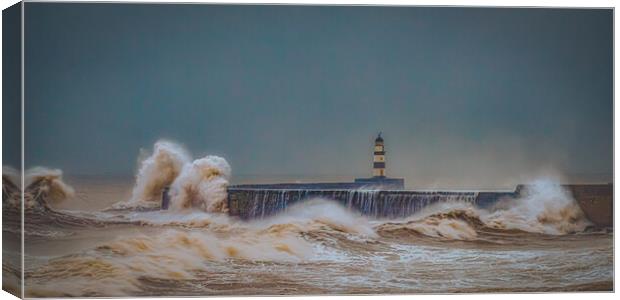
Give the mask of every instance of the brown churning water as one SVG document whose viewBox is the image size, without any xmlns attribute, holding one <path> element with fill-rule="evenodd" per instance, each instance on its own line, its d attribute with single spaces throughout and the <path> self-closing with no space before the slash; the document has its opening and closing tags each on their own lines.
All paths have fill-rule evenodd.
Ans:
<svg viewBox="0 0 620 300">
<path fill-rule="evenodd" d="M 135 185 L 126 180 L 73 180 L 71 190 L 58 172 L 37 172 L 39 185 L 25 188 L 32 205 L 26 210 L 25 273 L 25 295 L 31 297 L 76 296 L 131 296 L 268 295 L 484 292 L 611 290 L 613 286 L 613 233 L 593 227 L 567 189 L 551 181 L 536 181 L 527 194 L 485 209 L 458 199 L 430 204 L 408 217 L 373 218 L 328 198 L 309 198 L 292 205 L 281 212 L 261 219 L 243 220 L 228 215 L 225 198 L 230 168 L 221 158 L 209 157 L 192 162 L 185 160 L 178 169 L 175 159 L 185 155 L 170 155 L 157 152 L 161 161 L 145 159 L 151 166 L 138 173 L 151 179 L 137 179 Z M 160 204 L 151 188 L 160 188 L 171 185 L 170 210 L 153 210 Z M 19 222 L 8 220 L 3 229 L 5 235 L 19 235 Z M 148 170 L 177 172 L 176 177 L 146 174 Z M 4 212 L 17 209 L 12 201 L 3 201 Z M 5 275 L 16 269 L 5 259 Z M 13 278 L 5 276 L 5 285 L 17 284 L 14 273 Z"/>
</svg>

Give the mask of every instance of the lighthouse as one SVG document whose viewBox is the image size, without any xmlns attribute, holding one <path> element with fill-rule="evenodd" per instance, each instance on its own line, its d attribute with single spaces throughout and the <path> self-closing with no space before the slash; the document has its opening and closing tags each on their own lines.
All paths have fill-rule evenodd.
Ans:
<svg viewBox="0 0 620 300">
<path fill-rule="evenodd" d="M 386 171 L 386 159 L 385 142 L 380 131 L 374 141 L 373 155 L 372 168 L 372 177 L 368 178 L 356 178 L 354 184 L 359 188 L 383 189 L 396 190 L 400 190 L 404 189 L 404 179 L 400 178 L 388 178 Z"/>
<path fill-rule="evenodd" d="M 386 168 L 385 153 L 386 155 L 385 149 L 384 140 L 381 136 L 381 131 L 375 140 L 374 146 L 373 165 L 373 169 L 372 173 L 373 177 L 386 177 Z"/>
</svg>

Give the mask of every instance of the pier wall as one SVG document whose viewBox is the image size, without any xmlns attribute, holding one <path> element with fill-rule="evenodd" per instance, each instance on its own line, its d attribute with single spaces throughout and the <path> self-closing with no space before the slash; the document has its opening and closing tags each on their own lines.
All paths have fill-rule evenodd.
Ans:
<svg viewBox="0 0 620 300">
<path fill-rule="evenodd" d="M 253 186 L 252 188 L 242 187 L 233 187 L 228 189 L 228 200 L 229 214 L 244 219 L 262 218 L 287 209 L 291 205 L 305 199 L 320 198 L 334 200 L 349 208 L 359 212 L 364 215 L 380 218 L 404 217 L 409 216 L 431 204 L 446 201 L 460 201 L 485 207 L 494 203 L 501 197 L 512 195 L 514 193 L 490 193 L 468 192 L 434 191 L 430 192 L 420 191 L 339 189 L 340 190 L 298 189 L 273 189 L 257 188 Z"/>
<path fill-rule="evenodd" d="M 355 189 L 355 185 L 347 186 L 340 184 L 275 184 L 271 185 L 244 185 L 232 186 L 228 188 L 228 200 L 229 214 L 244 219 L 263 218 L 285 210 L 292 205 L 305 199 L 320 198 L 334 200 L 351 209 L 365 215 L 380 218 L 390 218 L 410 216 L 430 204 L 449 201 L 460 201 L 473 204 L 482 208 L 488 208 L 501 199 L 517 198 L 519 194 L 526 186 L 521 185 L 516 188 L 514 192 L 434 191 L 374 190 L 365 190 Z M 609 227 L 613 225 L 613 184 L 600 184 L 596 185 L 564 185 L 569 190 L 588 218 L 598 227 Z"/>
</svg>

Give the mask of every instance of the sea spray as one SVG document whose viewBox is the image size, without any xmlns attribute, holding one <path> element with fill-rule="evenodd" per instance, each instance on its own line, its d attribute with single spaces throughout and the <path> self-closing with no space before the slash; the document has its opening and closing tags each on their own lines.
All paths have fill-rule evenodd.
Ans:
<svg viewBox="0 0 620 300">
<path fill-rule="evenodd" d="M 132 196 L 129 202 L 133 204 L 160 202 L 161 197 L 161 193 L 164 187 L 170 186 L 179 175 L 183 167 L 192 160 L 189 153 L 180 145 L 170 141 L 161 140 L 154 143 L 153 153 L 139 163 L 139 168 L 136 177 L 136 184 L 132 192 Z M 140 156 L 145 156 L 144 151 L 142 151 Z"/>
<path fill-rule="evenodd" d="M 207 212 L 227 212 L 227 188 L 231 174 L 231 168 L 224 158 L 214 156 L 207 156 L 184 166 L 180 175 L 172 183 L 170 192 L 171 196 L 171 208 L 176 210 L 192 208 L 198 208 Z"/>
<path fill-rule="evenodd" d="M 349 210 L 337 203 L 326 199 L 314 198 L 291 206 L 286 212 L 262 219 L 256 219 L 248 221 L 243 221 L 225 214 L 206 212 L 199 210 L 178 210 L 139 212 L 133 213 L 125 216 L 129 221 L 152 226 L 166 226 L 189 228 L 198 228 L 225 235 L 238 236 L 245 232 L 252 232 L 252 235 L 259 235 L 263 233 L 283 233 L 302 234 L 317 230 L 327 229 L 342 233 L 365 237 L 375 237 L 376 235 L 371 224 L 368 219 Z"/>
<path fill-rule="evenodd" d="M 162 251 L 169 255 L 174 255 L 168 251 L 179 251 L 175 256 L 182 252 L 187 254 L 198 255 L 200 259 L 221 261 L 233 258 L 254 261 L 295 262 L 322 259 L 325 252 L 317 253 L 317 249 L 326 250 L 315 243 L 318 236 L 322 242 L 329 239 L 350 239 L 355 240 L 377 237 L 368 219 L 351 212 L 337 203 L 324 199 L 311 199 L 305 202 L 294 205 L 285 213 L 268 218 L 246 222 L 223 214 L 193 210 L 185 211 L 157 211 L 133 214 L 128 216 L 133 223 L 137 221 L 145 225 L 181 228 L 190 230 L 168 230 L 162 235 L 154 237 L 144 235 L 139 238 L 121 239 L 109 245 L 110 250 L 127 255 L 136 255 L 141 252 L 150 253 Z M 188 266 L 198 266 L 196 262 L 188 262 Z M 200 227 L 199 231 L 192 230 Z"/>
<path fill-rule="evenodd" d="M 481 215 L 481 219 L 490 227 L 502 229 L 515 229 L 532 232 L 557 235 L 583 231 L 590 223 L 569 191 L 552 179 L 539 179 L 524 187 L 520 192 L 520 197 L 516 199 L 505 199 L 497 203 L 490 212 Z"/>
<path fill-rule="evenodd" d="M 477 240 L 480 231 L 485 228 L 495 230 L 520 230 L 526 232 L 559 235 L 583 231 L 589 224 L 578 205 L 567 190 L 555 181 L 547 179 L 535 181 L 524 189 L 515 197 L 505 198 L 489 209 L 483 209 L 470 202 L 464 201 L 444 201 L 429 205 L 413 215 L 404 219 L 374 220 L 361 216 L 340 204 L 329 199 L 307 199 L 289 207 L 284 212 L 262 220 L 253 220 L 248 224 L 274 224 L 273 230 L 290 230 L 303 232 L 309 223 L 316 227 L 324 226 L 356 235 L 372 236 L 376 235 L 413 233 L 419 235 L 450 240 Z M 229 167 L 222 158 L 208 157 L 187 165 L 182 173 L 173 184 L 172 210 L 179 211 L 194 208 L 208 212 L 224 212 L 229 171 Z M 210 224 L 212 217 L 206 216 L 204 220 L 192 220 L 193 225 L 198 226 Z"/>
<path fill-rule="evenodd" d="M 568 190 L 552 179 L 539 179 L 525 186 L 519 193 L 517 197 L 508 197 L 501 200 L 489 209 L 480 208 L 470 203 L 456 202 L 443 202 L 427 206 L 421 211 L 403 220 L 386 222 L 376 226 L 377 232 L 384 236 L 406 235 L 410 233 L 449 240 L 477 240 L 479 231 L 486 228 L 496 230 L 518 230 L 526 232 L 554 235 L 568 234 L 583 231 L 590 223 Z"/>
<path fill-rule="evenodd" d="M 26 209 L 35 207 L 52 205 L 58 203 L 74 196 L 75 192 L 73 188 L 64 182 L 62 177 L 63 173 L 60 169 L 51 169 L 43 167 L 35 167 L 26 171 L 24 177 L 25 190 L 24 195 L 25 202 L 24 206 Z"/>
<path fill-rule="evenodd" d="M 447 240 L 461 240 L 472 241 L 478 238 L 478 230 L 485 225 L 479 219 L 479 210 L 469 203 L 457 202 L 443 202 L 428 206 L 420 212 L 403 220 L 397 221 L 381 222 L 374 227 L 379 235 L 386 237 L 400 238 L 404 238 L 408 236 L 423 236 Z"/>
<path fill-rule="evenodd" d="M 33 209 L 49 209 L 50 205 L 56 204 L 67 199 L 75 196 L 75 192 L 73 188 L 63 181 L 63 172 L 59 169 L 52 169 L 44 167 L 34 167 L 28 170 L 24 174 L 24 183 L 26 187 L 23 191 L 20 187 L 21 181 L 18 171 L 10 167 L 3 166 L 3 206 L 9 209 L 17 209 L 21 207 L 22 191 L 24 199 L 24 208 L 28 210 Z"/>
<path fill-rule="evenodd" d="M 112 206 L 112 210 L 140 207 L 156 207 L 160 206 L 163 189 L 169 186 L 170 204 L 170 210 L 180 210 L 197 209 L 209 212 L 227 212 L 227 188 L 231 174 L 231 168 L 224 158 L 213 156 L 207 156 L 193 161 L 189 153 L 180 145 L 173 142 L 161 140 L 155 143 L 153 152 L 150 156 L 141 150 L 139 161 L 139 168 L 136 178 L 136 183 L 130 200 L 117 203 Z"/>
<path fill-rule="evenodd" d="M 349 234 L 370 237 L 375 237 L 376 235 L 368 218 L 359 215 L 347 209 L 341 205 L 328 199 L 314 198 L 292 205 L 285 213 L 268 218 L 255 220 L 253 223 L 258 225 L 267 226 L 273 230 L 284 229 L 288 226 L 294 227 L 301 232 L 308 230 L 313 230 L 322 227 L 328 228 Z"/>
</svg>

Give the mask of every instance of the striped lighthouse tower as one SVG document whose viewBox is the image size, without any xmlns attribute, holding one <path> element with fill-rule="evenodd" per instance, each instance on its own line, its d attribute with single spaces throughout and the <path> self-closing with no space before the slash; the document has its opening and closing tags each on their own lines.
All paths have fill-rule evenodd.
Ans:
<svg viewBox="0 0 620 300">
<path fill-rule="evenodd" d="M 386 177 L 386 172 L 385 167 L 386 169 L 385 154 L 384 141 L 382 137 L 380 132 L 375 140 L 373 160 L 373 177 Z"/>
</svg>

